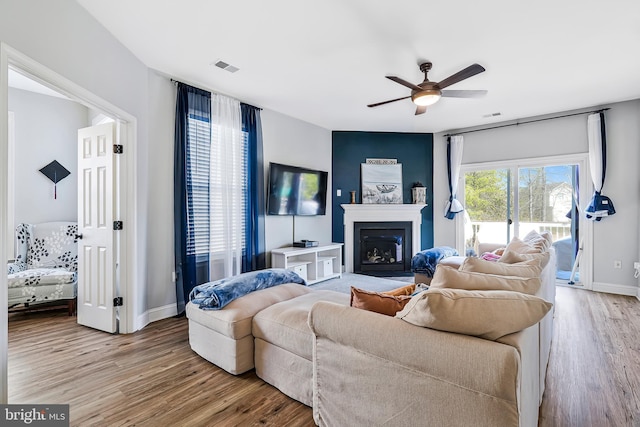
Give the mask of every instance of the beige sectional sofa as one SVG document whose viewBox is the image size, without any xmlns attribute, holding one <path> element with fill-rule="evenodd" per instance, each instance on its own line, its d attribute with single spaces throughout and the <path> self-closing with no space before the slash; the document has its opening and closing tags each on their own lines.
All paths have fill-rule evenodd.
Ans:
<svg viewBox="0 0 640 427">
<path fill-rule="evenodd" d="M 537 426 L 539 406 L 541 402 L 553 328 L 553 309 L 541 321 L 525 329 L 493 340 L 417 326 L 406 321 L 349 306 L 349 295 L 330 291 L 318 291 L 296 284 L 286 284 L 252 293 L 238 299 L 220 311 L 203 311 L 191 303 L 187 306 L 190 345 L 197 353 L 231 373 L 237 374 L 255 367 L 257 375 L 289 396 L 313 408 L 315 422 L 321 426 L 418 425 L 459 426 Z M 548 262 L 540 276 L 541 287 L 535 294 L 552 303 L 555 299 L 555 255 L 552 248 L 548 250 Z"/>
</svg>

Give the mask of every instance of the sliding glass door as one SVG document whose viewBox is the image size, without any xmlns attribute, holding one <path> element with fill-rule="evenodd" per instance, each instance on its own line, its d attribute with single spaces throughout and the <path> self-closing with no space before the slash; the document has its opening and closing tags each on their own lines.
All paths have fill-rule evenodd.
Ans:
<svg viewBox="0 0 640 427">
<path fill-rule="evenodd" d="M 511 168 L 476 170 L 463 173 L 464 185 L 465 227 L 464 237 L 466 255 L 472 256 L 481 255 L 485 248 L 486 243 L 506 244 L 513 234 L 513 221 L 511 220 L 513 212 L 513 195 L 511 178 L 512 174 Z"/>
<path fill-rule="evenodd" d="M 549 159 L 514 163 L 503 162 L 497 167 L 488 167 L 467 165 L 463 166 L 460 187 L 464 189 L 465 214 L 464 219 L 464 250 L 467 255 L 482 256 L 484 252 L 489 252 L 499 246 L 504 246 L 514 237 L 523 237 L 533 230 L 539 232 L 547 231 L 552 234 L 557 256 L 557 279 L 571 285 L 580 282 L 580 267 L 584 267 L 586 260 L 581 258 L 583 245 L 580 215 L 580 171 L 584 164 L 582 160 L 572 162 Z"/>
</svg>

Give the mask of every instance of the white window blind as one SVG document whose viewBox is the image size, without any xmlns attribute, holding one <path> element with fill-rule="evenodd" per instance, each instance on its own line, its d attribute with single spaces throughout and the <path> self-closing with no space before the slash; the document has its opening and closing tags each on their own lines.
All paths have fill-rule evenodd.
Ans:
<svg viewBox="0 0 640 427">
<path fill-rule="evenodd" d="M 210 126 L 208 122 L 190 114 L 188 121 L 189 127 L 189 140 L 187 154 L 188 220 L 187 255 L 210 254 L 214 255 L 228 249 L 237 250 L 236 247 L 229 248 L 225 242 L 224 235 L 230 233 L 234 237 L 231 242 L 241 241 L 244 251 L 245 216 L 232 218 L 229 229 L 225 229 L 222 211 L 211 207 L 222 206 L 224 186 L 222 177 L 224 173 L 228 186 L 232 187 L 231 194 L 242 195 L 231 197 L 232 210 L 244 212 L 247 201 L 247 162 L 248 134 L 243 131 L 240 140 L 241 146 L 233 150 L 237 155 L 232 156 L 231 163 L 222 168 L 211 167 L 211 159 L 219 155 L 221 143 L 217 125 Z"/>
</svg>

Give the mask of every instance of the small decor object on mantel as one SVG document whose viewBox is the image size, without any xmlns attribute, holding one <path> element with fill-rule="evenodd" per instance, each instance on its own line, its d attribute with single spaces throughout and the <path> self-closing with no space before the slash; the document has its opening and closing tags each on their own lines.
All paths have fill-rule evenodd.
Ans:
<svg viewBox="0 0 640 427">
<path fill-rule="evenodd" d="M 44 167 L 40 169 L 41 174 L 42 173 L 54 183 L 54 199 L 57 199 L 57 183 L 71 174 L 65 167 L 61 165 L 58 161 L 55 160 L 50 163 Z"/>
<path fill-rule="evenodd" d="M 356 204 L 356 191 L 350 191 L 350 203 L 352 204 Z"/>
<path fill-rule="evenodd" d="M 420 182 L 415 182 L 412 186 L 412 196 L 413 204 L 426 204 L 426 187 Z"/>
</svg>

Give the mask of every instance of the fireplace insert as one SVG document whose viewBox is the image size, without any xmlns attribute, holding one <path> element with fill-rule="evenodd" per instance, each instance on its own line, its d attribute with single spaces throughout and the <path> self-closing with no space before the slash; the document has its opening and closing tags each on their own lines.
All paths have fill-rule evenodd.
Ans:
<svg viewBox="0 0 640 427">
<path fill-rule="evenodd" d="M 410 273 L 411 250 L 412 246 L 411 237 L 411 222 L 355 222 L 354 227 L 354 273 L 377 275 L 393 275 L 399 273 Z"/>
</svg>

